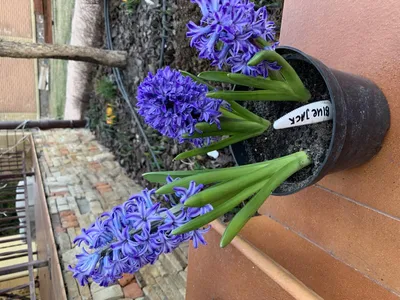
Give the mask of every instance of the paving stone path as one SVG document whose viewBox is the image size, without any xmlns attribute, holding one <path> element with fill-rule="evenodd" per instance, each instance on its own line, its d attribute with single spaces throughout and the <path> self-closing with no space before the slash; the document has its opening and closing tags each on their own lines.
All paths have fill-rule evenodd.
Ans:
<svg viewBox="0 0 400 300">
<path fill-rule="evenodd" d="M 96 300 L 119 299 L 179 300 L 185 298 L 186 286 L 188 244 L 182 245 L 172 253 L 163 256 L 153 265 L 146 266 L 134 275 L 126 275 L 115 284 L 105 288 L 93 283 L 87 286 L 81 287 L 66 267 L 76 261 L 75 255 L 80 252 L 79 247 L 74 245 L 72 241 L 80 233 L 81 229 L 89 226 L 100 214 L 125 201 L 133 194 L 139 192 L 142 188 L 129 178 L 108 150 L 97 142 L 92 134 L 86 129 L 39 131 L 34 136 L 50 214 L 54 233 L 59 252 L 68 299 L 92 299 Z"/>
</svg>

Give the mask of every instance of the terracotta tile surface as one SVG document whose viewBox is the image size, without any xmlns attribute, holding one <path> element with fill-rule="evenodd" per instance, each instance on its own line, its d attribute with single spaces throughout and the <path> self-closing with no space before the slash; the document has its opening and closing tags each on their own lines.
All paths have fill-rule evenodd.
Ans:
<svg viewBox="0 0 400 300">
<path fill-rule="evenodd" d="M 122 277 L 123 278 L 118 279 L 118 281 L 122 288 L 123 287 L 124 287 L 130 283 L 135 279 L 135 275 L 133 274 L 124 273 Z"/>
<path fill-rule="evenodd" d="M 260 216 L 252 219 L 244 229 L 240 235 L 250 241 L 263 252 L 267 254 L 288 270 L 299 279 L 307 286 L 312 289 L 319 295 L 325 299 L 337 300 L 348 299 L 356 300 L 397 299 L 399 298 L 382 287 L 374 283 L 352 268 L 340 262 L 322 250 L 283 227 L 279 224 L 264 216 Z"/>
<path fill-rule="evenodd" d="M 294 299 L 249 261 L 233 247 L 229 246 L 223 249 L 219 248 L 219 241 L 221 236 L 212 229 L 206 236 L 208 244 L 197 249 L 190 248 L 189 255 L 189 264 L 186 299 L 191 300 L 206 300 L 204 299 L 225 300 L 261 299 L 276 300 Z"/>
<path fill-rule="evenodd" d="M 277 220 L 284 225 L 302 234 L 342 261 L 383 285 L 396 291 L 400 294 L 400 266 L 397 262 L 400 255 L 400 222 L 392 219 L 315 187 L 311 187 L 295 195 L 284 197 L 270 197 L 261 208 L 259 212 Z"/>
<path fill-rule="evenodd" d="M 381 152 L 369 163 L 359 168 L 330 175 L 319 183 L 324 186 L 346 196 L 400 218 L 400 205 L 398 199 L 400 191 L 400 143 L 398 138 L 400 134 L 400 67 L 400 57 L 399 53 L 400 43 L 400 21 L 398 17 L 400 13 L 400 1 L 396 0 L 381 1 L 365 0 L 348 1 L 344 0 L 327 1 L 311 0 L 285 0 L 281 36 L 281 44 L 293 46 L 319 59 L 329 66 L 341 70 L 362 75 L 376 82 L 388 99 L 391 111 L 391 127 Z"/>
<path fill-rule="evenodd" d="M 19 0 L 15 1 L 5 0 L 0 0 L 0 36 L 4 36 L 28 38 L 32 38 L 32 20 L 31 16 L 32 10 L 32 5 L 31 0 Z"/>
<path fill-rule="evenodd" d="M 123 291 L 125 298 L 134 299 L 135 299 L 139 298 L 143 296 L 143 292 L 142 290 L 136 281 L 132 281 L 127 285 L 123 287 Z"/>
</svg>

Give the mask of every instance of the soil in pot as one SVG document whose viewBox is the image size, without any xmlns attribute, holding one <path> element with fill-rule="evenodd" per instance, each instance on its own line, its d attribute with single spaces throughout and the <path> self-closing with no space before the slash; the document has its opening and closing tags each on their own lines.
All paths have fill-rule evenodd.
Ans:
<svg viewBox="0 0 400 300">
<path fill-rule="evenodd" d="M 278 130 L 271 128 L 262 135 L 245 141 L 241 143 L 233 145 L 234 153 L 242 152 L 240 157 L 245 159 L 239 163 L 249 164 L 277 158 L 303 150 L 307 150 L 313 161 L 312 165 L 298 172 L 291 177 L 274 192 L 277 193 L 289 193 L 305 186 L 309 183 L 308 178 L 317 174 L 326 157 L 331 140 L 333 123 L 332 121 L 319 123 Z M 308 103 L 324 100 L 329 100 L 329 94 L 324 80 L 317 69 L 310 63 L 301 59 L 294 59 L 286 57 L 301 79 L 306 87 L 310 92 L 312 96 Z M 295 102 L 249 101 L 241 103 L 244 107 L 270 121 L 273 122 L 289 112 L 306 104 Z"/>
</svg>

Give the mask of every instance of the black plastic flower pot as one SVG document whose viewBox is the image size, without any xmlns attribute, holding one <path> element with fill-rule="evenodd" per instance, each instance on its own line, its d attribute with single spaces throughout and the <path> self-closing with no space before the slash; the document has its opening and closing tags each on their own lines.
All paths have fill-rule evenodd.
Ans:
<svg viewBox="0 0 400 300">
<path fill-rule="evenodd" d="M 390 113 L 387 101 L 381 90 L 370 80 L 354 75 L 331 69 L 318 60 L 290 47 L 279 47 L 276 51 L 280 54 L 291 64 L 312 94 L 312 99 L 308 102 L 314 102 L 322 100 L 331 100 L 333 120 L 317 124 L 307 125 L 286 129 L 276 130 L 277 134 L 272 131 L 276 129 L 270 129 L 264 135 L 232 145 L 232 151 L 237 163 L 241 165 L 279 157 L 302 150 L 313 151 L 319 153 L 310 153 L 313 158 L 313 166 L 301 171 L 290 178 L 274 191 L 274 195 L 287 195 L 292 194 L 319 181 L 327 174 L 359 166 L 371 159 L 380 150 L 382 143 L 390 125 Z M 248 101 L 241 104 L 247 108 L 271 121 L 273 121 L 292 110 L 303 105 L 298 103 L 257 101 L 259 103 Z M 290 143 L 285 145 L 285 149 L 273 151 L 277 144 L 281 144 L 283 139 L 289 139 Z M 264 143 L 268 153 L 264 155 L 255 152 L 261 152 L 256 146 Z M 271 116 L 270 111 L 277 110 L 278 106 L 278 114 Z M 320 151 L 316 150 L 314 143 L 319 145 Z"/>
</svg>

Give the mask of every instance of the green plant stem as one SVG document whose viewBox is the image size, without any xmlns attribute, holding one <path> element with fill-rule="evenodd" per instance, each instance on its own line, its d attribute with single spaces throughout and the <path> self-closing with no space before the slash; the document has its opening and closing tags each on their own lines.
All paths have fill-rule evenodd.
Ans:
<svg viewBox="0 0 400 300">
<path fill-rule="evenodd" d="M 312 163 L 312 162 L 306 152 L 302 151 L 297 153 L 298 154 L 295 160 L 289 162 L 278 170 L 265 184 L 262 188 L 234 217 L 227 227 L 221 239 L 220 246 L 222 248 L 228 245 L 244 226 L 247 222 L 255 213 L 259 208 L 275 189 L 281 185 L 284 181 L 298 171 Z"/>
<path fill-rule="evenodd" d="M 255 54 L 252 58 L 248 63 L 249 66 L 254 66 L 260 63 L 265 60 L 274 62 L 276 61 L 281 67 L 280 71 L 283 76 L 295 93 L 299 98 L 299 101 L 306 102 L 311 98 L 311 94 L 309 92 L 304 86 L 301 80 L 298 76 L 296 72 L 284 58 L 276 52 L 268 50 L 264 50 Z"/>
<path fill-rule="evenodd" d="M 202 227 L 226 213 L 227 213 L 233 209 L 237 206 L 243 201 L 255 193 L 262 188 L 266 181 L 262 182 L 259 182 L 241 191 L 233 197 L 222 202 L 221 204 L 217 206 L 211 211 L 201 216 L 197 217 L 189 222 L 172 231 L 172 234 L 176 235 L 177 234 L 182 234 Z"/>
</svg>

